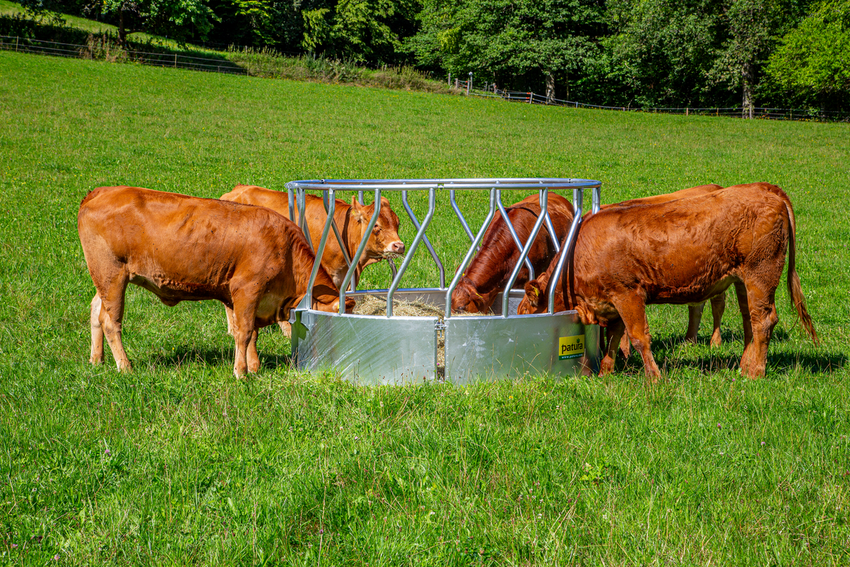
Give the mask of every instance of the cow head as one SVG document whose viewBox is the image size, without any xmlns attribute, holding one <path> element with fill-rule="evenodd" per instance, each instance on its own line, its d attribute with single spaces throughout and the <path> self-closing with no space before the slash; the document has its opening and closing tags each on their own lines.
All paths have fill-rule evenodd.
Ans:
<svg viewBox="0 0 850 567">
<path fill-rule="evenodd" d="M 500 290 L 497 288 L 491 293 L 480 294 L 471 280 L 464 276 L 461 279 L 452 294 L 451 301 L 451 308 L 453 312 L 470 313 L 488 313 L 496 296 Z"/>
<path fill-rule="evenodd" d="M 551 274 L 548 270 L 541 274 L 535 279 L 528 282 L 524 285 L 525 294 L 518 308 L 518 314 L 534 314 L 547 312 L 548 308 L 548 304 L 549 282 Z M 567 310 L 564 300 L 563 291 L 560 286 L 555 290 L 554 303 L 554 312 L 556 313 Z"/>
<path fill-rule="evenodd" d="M 525 294 L 518 307 L 517 313 L 521 315 L 528 314 L 542 313 L 548 308 L 546 279 L 542 281 L 544 274 L 541 274 L 541 276 L 526 283 L 524 287 Z"/>
<path fill-rule="evenodd" d="M 381 197 L 381 204 L 379 216 L 368 239 L 364 254 L 368 259 L 377 260 L 402 256 L 405 250 L 405 246 L 398 235 L 399 221 L 398 217 L 391 208 L 389 202 L 385 197 Z M 374 213 L 374 203 L 370 205 L 362 205 L 357 201 L 356 197 L 352 197 L 351 206 L 351 213 L 352 219 L 359 227 L 359 235 L 358 244 L 365 235 L 363 233 Z"/>
<path fill-rule="evenodd" d="M 607 326 L 607 319 L 602 319 L 598 318 L 596 312 L 584 302 L 579 302 L 575 308 L 579 318 L 584 325 L 590 325 L 597 324 L 604 327 Z"/>
<path fill-rule="evenodd" d="M 319 299 L 314 296 L 312 308 L 313 310 L 333 313 L 339 313 L 339 300 L 338 296 L 332 301 L 327 301 L 326 298 Z M 346 297 L 345 303 L 346 307 L 345 312 L 349 314 L 353 313 L 356 302 L 353 298 Z"/>
</svg>

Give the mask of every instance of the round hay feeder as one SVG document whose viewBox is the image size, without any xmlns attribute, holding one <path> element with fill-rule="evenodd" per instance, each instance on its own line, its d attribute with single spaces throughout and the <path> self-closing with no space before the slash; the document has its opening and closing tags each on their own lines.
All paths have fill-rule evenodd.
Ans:
<svg viewBox="0 0 850 567">
<path fill-rule="evenodd" d="M 438 379 L 460 384 L 481 380 L 507 379 L 530 375 L 569 375 L 595 373 L 600 361 L 599 326 L 582 324 L 575 311 L 554 313 L 554 285 L 550 291 L 548 313 L 533 315 L 516 315 L 524 291 L 511 289 L 524 263 L 535 277 L 526 257 L 544 222 L 554 235 L 547 207 L 548 191 L 572 190 L 575 216 L 565 241 L 554 245 L 570 250 L 581 221 L 584 189 L 593 190 L 593 213 L 599 209 L 601 182 L 582 179 L 515 178 L 511 179 L 326 180 L 287 182 L 291 214 L 297 206 L 302 220 L 306 191 L 322 191 L 328 216 L 315 256 L 321 257 L 329 237 L 341 238 L 333 219 L 336 195 L 341 192 L 358 192 L 362 203 L 364 192 L 374 193 L 375 209 L 365 233 L 369 235 L 378 218 L 382 192 L 401 192 L 403 206 L 417 232 L 387 290 L 357 290 L 353 280 L 356 264 L 345 258 L 350 267 L 341 286 L 340 305 L 343 312 L 346 296 L 359 300 L 376 297 L 385 301 L 384 313 L 373 315 L 319 312 L 311 309 L 311 291 L 295 311 L 292 333 L 292 353 L 297 368 L 313 371 L 334 370 L 344 378 L 362 384 L 406 384 Z M 451 312 L 451 295 L 476 252 L 486 230 L 498 210 L 508 220 L 500 195 L 503 190 L 539 191 L 541 209 L 547 212 L 539 216 L 526 243 L 522 243 L 508 221 L 515 242 L 522 252 L 504 290 L 496 298 L 491 316 L 460 316 Z M 446 286 L 443 262 L 426 235 L 436 209 L 436 193 L 448 190 L 450 205 L 471 243 L 451 282 Z M 440 272 L 439 287 L 400 289 L 400 283 L 416 250 L 423 242 Z M 489 196 L 489 211 L 477 233 L 472 232 L 456 201 L 456 191 L 479 191 Z M 393 312 L 398 301 L 423 303 L 433 307 L 426 316 L 399 315 Z M 420 222 L 408 203 L 409 192 L 428 192 L 428 213 Z M 562 254 L 555 277 L 560 274 L 570 254 Z M 319 267 L 316 262 L 307 290 L 311 290 Z M 360 258 L 367 243 L 365 238 L 353 257 Z M 302 221 L 302 230 L 307 231 L 307 223 Z"/>
</svg>

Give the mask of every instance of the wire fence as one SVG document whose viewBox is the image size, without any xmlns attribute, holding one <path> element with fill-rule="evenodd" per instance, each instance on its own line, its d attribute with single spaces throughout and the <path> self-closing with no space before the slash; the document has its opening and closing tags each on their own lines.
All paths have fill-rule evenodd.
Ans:
<svg viewBox="0 0 850 567">
<path fill-rule="evenodd" d="M 102 59 L 200 71 L 242 75 L 249 75 L 247 69 L 222 57 L 206 57 L 182 54 L 175 51 L 152 52 L 118 48 L 103 38 L 95 37 L 85 45 L 42 40 L 17 36 L 0 35 L 0 49 L 19 52 L 89 59 Z M 548 97 L 531 92 L 500 90 L 493 84 L 484 84 L 474 89 L 472 82 L 455 79 L 454 86 L 470 96 L 492 98 L 521 103 L 592 109 L 688 115 L 748 118 L 751 114 L 743 107 L 679 107 L 657 108 L 597 105 Z M 752 117 L 760 119 L 818 121 L 850 121 L 850 112 L 834 111 L 824 111 L 816 109 L 786 109 L 758 107 L 752 109 Z"/>
<path fill-rule="evenodd" d="M 485 84 L 477 88 L 472 88 L 469 81 L 458 81 L 454 85 L 471 96 L 493 98 L 522 103 L 548 105 L 579 108 L 654 113 L 706 116 L 718 116 L 744 118 L 750 118 L 749 108 L 741 107 L 660 107 L 656 108 L 620 106 L 597 105 L 548 97 L 532 92 L 500 90 L 492 84 Z M 752 118 L 760 119 L 814 121 L 831 121 L 850 122 L 850 112 L 838 111 L 825 111 L 817 109 L 786 109 L 766 107 L 753 107 Z"/>
<path fill-rule="evenodd" d="M 101 38 L 96 38 L 84 45 L 34 39 L 25 37 L 0 35 L 0 49 L 19 52 L 88 59 L 103 59 L 124 62 L 131 62 L 154 66 L 178 68 L 191 70 L 231 74 L 248 75 L 248 70 L 224 58 L 204 57 L 193 55 L 187 55 L 172 51 L 152 52 L 118 48 Z"/>
</svg>

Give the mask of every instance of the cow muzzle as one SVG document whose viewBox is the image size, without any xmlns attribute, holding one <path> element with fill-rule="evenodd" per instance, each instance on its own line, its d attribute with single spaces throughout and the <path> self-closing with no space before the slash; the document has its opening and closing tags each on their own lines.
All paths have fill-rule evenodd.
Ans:
<svg viewBox="0 0 850 567">
<path fill-rule="evenodd" d="M 405 249 L 405 244 L 400 240 L 388 244 L 384 252 L 384 258 L 394 258 L 403 256 Z"/>
</svg>

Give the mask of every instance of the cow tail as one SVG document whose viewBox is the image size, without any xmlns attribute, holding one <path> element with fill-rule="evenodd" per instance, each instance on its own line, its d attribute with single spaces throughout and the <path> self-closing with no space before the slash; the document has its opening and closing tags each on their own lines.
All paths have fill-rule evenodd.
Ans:
<svg viewBox="0 0 850 567">
<path fill-rule="evenodd" d="M 802 289 L 801 282 L 795 267 L 796 245 L 796 227 L 795 216 L 790 201 L 785 197 L 785 204 L 790 224 L 789 255 L 789 260 L 787 278 L 788 292 L 803 326 L 815 344 L 818 345 L 818 338 L 811 318 L 805 306 L 805 300 Z"/>
</svg>

